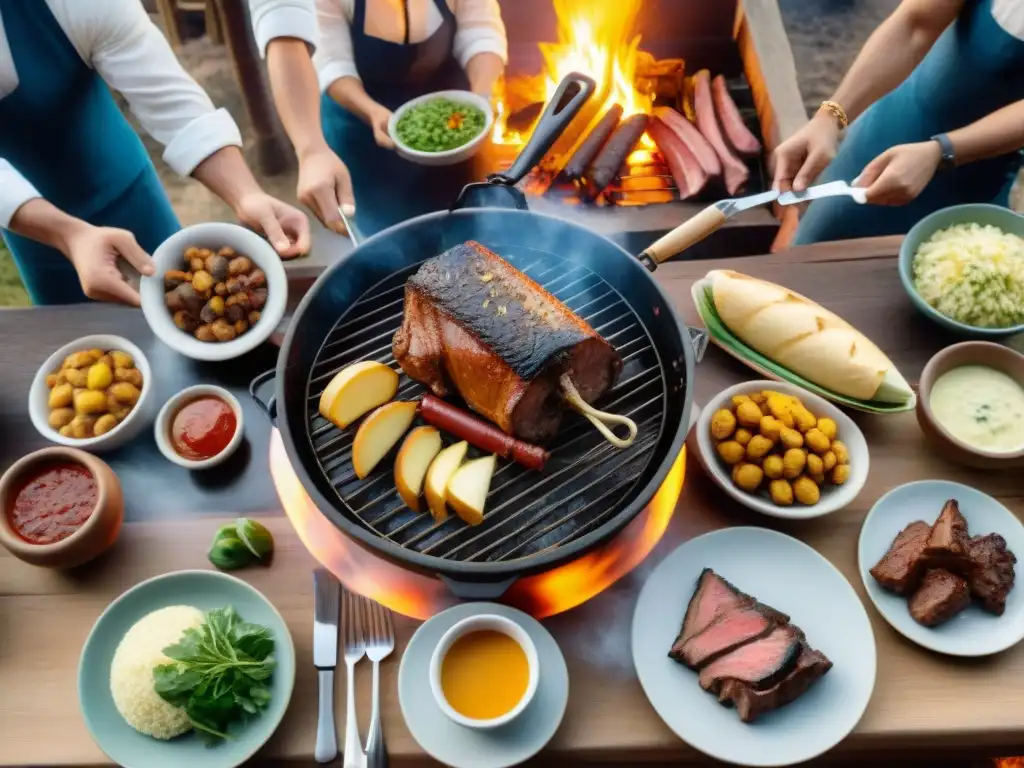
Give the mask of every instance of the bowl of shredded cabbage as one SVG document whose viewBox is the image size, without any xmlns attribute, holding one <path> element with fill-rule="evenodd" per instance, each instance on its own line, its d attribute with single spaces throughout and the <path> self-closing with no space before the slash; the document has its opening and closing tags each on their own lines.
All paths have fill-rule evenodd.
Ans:
<svg viewBox="0 0 1024 768">
<path fill-rule="evenodd" d="M 949 329 L 974 336 L 1001 336 L 1024 331 L 1024 217 L 1007 208 L 986 204 L 966 204 L 939 210 L 924 218 L 912 228 L 902 243 L 899 259 L 899 272 L 904 287 L 916 307 L 926 315 Z"/>
<path fill-rule="evenodd" d="M 399 155 L 418 164 L 434 166 L 452 165 L 470 158 L 483 146 L 493 124 L 493 111 L 488 100 L 472 92 L 455 90 L 431 93 L 411 100 L 397 109 L 389 120 L 388 130 Z"/>
</svg>

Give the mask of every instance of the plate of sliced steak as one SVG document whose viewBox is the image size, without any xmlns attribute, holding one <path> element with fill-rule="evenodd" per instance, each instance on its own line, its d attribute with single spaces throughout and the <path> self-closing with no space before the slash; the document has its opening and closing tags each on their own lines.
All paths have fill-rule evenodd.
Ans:
<svg viewBox="0 0 1024 768">
<path fill-rule="evenodd" d="M 946 481 L 922 481 L 900 486 L 878 500 L 864 521 L 859 542 L 859 566 L 867 593 L 884 618 L 901 634 L 931 650 L 957 656 L 984 656 L 1005 650 L 1024 638 L 1024 595 L 1014 590 L 1017 551 L 1024 551 L 1024 525 L 996 499 L 967 486 Z"/>
<path fill-rule="evenodd" d="M 796 539 L 762 528 L 731 528 L 707 534 L 683 544 L 656 567 L 640 594 L 633 621 L 632 650 L 638 677 L 655 711 L 685 742 L 717 759 L 748 766 L 778 766 L 809 761 L 832 748 L 853 730 L 870 700 L 876 672 L 875 642 L 866 612 L 849 583 L 828 561 Z"/>
</svg>

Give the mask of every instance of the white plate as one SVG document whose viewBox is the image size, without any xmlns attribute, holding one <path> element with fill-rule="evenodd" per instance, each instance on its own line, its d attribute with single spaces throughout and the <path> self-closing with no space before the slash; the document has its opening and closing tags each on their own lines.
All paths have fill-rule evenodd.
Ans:
<svg viewBox="0 0 1024 768">
<path fill-rule="evenodd" d="M 699 460 L 714 482 L 736 501 L 749 508 L 773 517 L 796 519 L 815 518 L 841 510 L 853 501 L 863 488 L 869 473 L 869 451 L 865 437 L 855 422 L 836 406 L 822 398 L 797 386 L 784 382 L 758 380 L 738 384 L 721 392 L 702 408 L 696 427 Z M 741 490 L 732 482 L 730 468 L 718 457 L 710 432 L 710 421 L 715 412 L 729 402 L 734 395 L 758 392 L 766 389 L 798 397 L 815 417 L 826 417 L 835 420 L 838 430 L 837 437 L 849 448 L 851 473 L 847 482 L 840 486 L 826 484 L 822 487 L 819 502 L 811 507 L 795 503 L 788 507 L 775 505 L 769 497 L 766 484 L 754 495 Z"/>
<path fill-rule="evenodd" d="M 470 91 L 458 90 L 448 90 L 423 95 L 407 102 L 394 111 L 388 122 L 388 132 L 395 144 L 397 153 L 407 160 L 424 166 L 444 166 L 456 164 L 472 157 L 480 150 L 492 130 L 494 118 L 492 106 L 488 100 Z M 465 144 L 450 150 L 435 152 L 428 152 L 414 149 L 403 144 L 398 138 L 396 129 L 399 121 L 406 112 L 423 103 L 438 99 L 447 99 L 473 106 L 481 110 L 485 116 L 485 125 L 481 133 Z"/>
<path fill-rule="evenodd" d="M 782 766 L 807 761 L 822 754 L 843 740 L 858 723 L 871 697 L 876 674 L 876 648 L 868 616 L 850 584 L 824 557 L 795 539 L 763 528 L 741 527 L 718 530 L 684 543 L 656 567 L 640 594 L 632 625 L 632 656 L 642 686 L 655 711 L 682 740 L 713 758 L 746 766 Z M 734 710 L 720 705 L 715 697 L 699 688 L 696 673 L 669 658 L 667 654 L 680 629 L 683 616 L 702 569 L 710 568 L 760 601 L 792 616 L 792 622 L 805 631 L 809 645 L 825 654 L 835 666 L 796 701 L 748 724 L 742 723 Z"/>
<path fill-rule="evenodd" d="M 157 270 L 154 275 L 140 278 L 141 306 L 146 320 L 154 334 L 164 343 L 184 356 L 200 361 L 222 361 L 236 358 L 253 350 L 271 336 L 283 318 L 287 304 L 288 280 L 279 255 L 268 242 L 254 232 L 230 223 L 210 222 L 184 228 L 163 242 L 152 255 Z M 229 342 L 201 342 L 192 335 L 177 328 L 165 304 L 164 277 L 165 271 L 182 268 L 185 250 L 192 246 L 216 251 L 224 247 L 231 247 L 240 255 L 246 256 L 265 273 L 267 282 L 267 299 L 258 322 L 244 334 Z"/>
<path fill-rule="evenodd" d="M 399 697 L 402 714 L 411 733 L 420 746 L 435 759 L 454 768 L 504 768 L 522 763 L 535 755 L 549 742 L 561 723 L 568 700 L 569 684 L 567 667 L 556 641 L 538 621 L 521 612 L 502 605 L 487 603 L 469 603 L 450 608 L 424 623 L 412 637 L 403 655 L 399 673 Z M 433 695 L 430 683 L 430 662 L 434 650 L 447 630 L 466 617 L 485 614 L 496 614 L 517 622 L 534 641 L 539 659 L 539 681 L 534 699 L 518 718 L 508 725 L 492 730 L 474 730 L 455 723 L 444 714 Z"/>
<path fill-rule="evenodd" d="M 918 624 L 910 615 L 906 599 L 883 589 L 868 572 L 886 553 L 898 533 L 910 523 L 918 519 L 933 524 L 947 499 L 955 498 L 968 524 L 971 536 L 997 532 L 1004 537 L 1010 550 L 1020 557 L 1024 554 L 1024 527 L 1014 514 L 995 499 L 977 490 L 961 484 L 940 480 L 927 480 L 905 484 L 896 488 L 878 500 L 865 519 L 859 538 L 858 549 L 859 570 L 868 595 L 885 620 L 899 633 L 929 650 L 950 655 L 972 657 L 989 655 L 1006 650 L 1024 639 L 1024 591 L 1019 586 L 1009 593 L 1004 616 L 995 616 L 973 605 L 940 626 L 931 628 Z"/>
</svg>

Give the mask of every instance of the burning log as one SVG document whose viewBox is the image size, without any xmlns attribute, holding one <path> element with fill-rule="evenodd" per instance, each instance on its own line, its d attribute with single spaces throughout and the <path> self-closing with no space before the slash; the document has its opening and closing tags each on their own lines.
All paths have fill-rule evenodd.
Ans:
<svg viewBox="0 0 1024 768">
<path fill-rule="evenodd" d="M 623 113 L 622 107 L 616 104 L 609 108 L 600 119 L 595 127 L 587 136 L 572 155 L 563 172 L 564 177 L 575 182 L 582 179 L 591 163 L 606 143 L 619 124 Z"/>
<path fill-rule="evenodd" d="M 511 113 L 506 120 L 506 128 L 517 133 L 525 135 L 532 129 L 540 116 L 546 104 L 543 101 L 531 103 Z"/>
<path fill-rule="evenodd" d="M 640 141 L 648 126 L 648 115 L 638 114 L 627 118 L 620 123 L 608 141 L 602 148 L 586 171 L 586 194 L 589 199 L 593 200 L 609 185 L 626 159 Z"/>
</svg>

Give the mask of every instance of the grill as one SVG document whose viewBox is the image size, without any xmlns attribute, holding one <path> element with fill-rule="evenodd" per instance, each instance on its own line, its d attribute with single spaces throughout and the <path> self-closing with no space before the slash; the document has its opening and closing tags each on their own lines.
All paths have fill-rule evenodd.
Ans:
<svg viewBox="0 0 1024 768">
<path fill-rule="evenodd" d="M 623 359 L 624 369 L 616 386 L 601 402 L 600 407 L 634 418 L 640 429 L 638 440 L 627 450 L 613 449 L 586 420 L 568 411 L 542 475 L 505 462 L 494 475 L 483 525 L 471 528 L 455 516 L 437 525 L 429 513 L 416 513 L 405 506 L 395 490 L 391 462 L 385 461 L 365 480 L 356 479 L 350 455 L 355 430 L 340 430 L 317 413 L 319 397 L 334 374 L 343 367 L 362 360 L 376 360 L 402 373 L 391 352 L 391 339 L 402 322 L 404 285 L 420 263 L 393 274 L 361 295 L 339 319 L 316 354 L 307 385 L 307 432 L 317 465 L 342 506 L 369 531 L 407 549 L 438 558 L 466 562 L 511 562 L 561 547 L 593 531 L 612 518 L 655 458 L 655 449 L 664 428 L 666 387 L 658 354 L 644 326 L 617 290 L 585 267 L 533 249 L 512 246 L 501 248 L 502 256 L 567 305 L 614 345 Z M 397 398 L 409 400 L 421 396 L 426 388 L 402 374 Z"/>
</svg>

